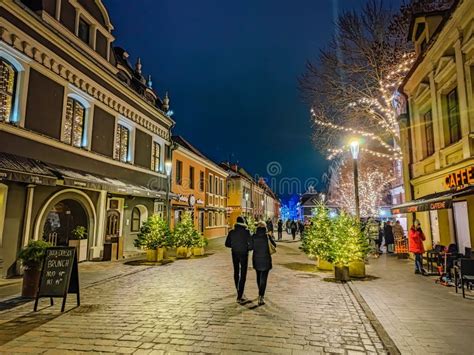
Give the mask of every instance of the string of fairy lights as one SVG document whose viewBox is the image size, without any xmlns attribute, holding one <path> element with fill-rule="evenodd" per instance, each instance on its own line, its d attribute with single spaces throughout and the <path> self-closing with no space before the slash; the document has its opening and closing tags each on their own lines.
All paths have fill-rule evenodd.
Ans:
<svg viewBox="0 0 474 355">
<path fill-rule="evenodd" d="M 363 97 L 348 105 L 350 109 L 358 110 L 362 110 L 370 115 L 383 129 L 388 136 L 398 138 L 399 133 L 396 110 L 393 106 L 394 95 L 397 89 L 402 83 L 404 78 L 410 69 L 415 59 L 415 53 L 404 53 L 401 59 L 401 62 L 388 73 L 384 79 L 379 81 L 379 89 L 381 96 L 376 98 L 368 97 Z M 394 161 L 398 161 L 402 159 L 402 155 L 401 148 L 396 144 L 391 145 L 377 134 L 359 129 L 336 124 L 318 116 L 312 107 L 310 111 L 313 120 L 315 124 L 337 131 L 345 132 L 353 136 L 358 136 L 366 138 L 380 145 L 387 153 L 373 150 L 363 147 L 359 148 L 364 152 L 376 157 L 388 159 Z M 331 160 L 348 151 L 348 144 L 342 147 L 328 149 L 328 154 L 327 159 Z"/>
</svg>

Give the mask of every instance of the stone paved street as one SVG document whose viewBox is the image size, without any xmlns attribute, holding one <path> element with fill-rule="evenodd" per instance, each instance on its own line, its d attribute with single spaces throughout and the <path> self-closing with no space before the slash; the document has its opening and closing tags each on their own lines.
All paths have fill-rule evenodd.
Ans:
<svg viewBox="0 0 474 355">
<path fill-rule="evenodd" d="M 229 251 L 222 246 L 224 239 L 212 240 L 207 257 L 179 261 L 163 266 L 142 269 L 133 274 L 117 278 L 83 289 L 81 307 L 72 310 L 74 297 L 70 297 L 68 312 L 60 316 L 59 305 L 50 308 L 47 301 L 41 302 L 41 311 L 33 314 L 31 303 L 0 313 L 0 353 L 7 354 L 24 352 L 58 354 L 70 352 L 100 352 L 149 354 L 189 352 L 206 353 L 239 353 L 243 352 L 296 354 L 301 353 L 385 353 L 384 346 L 347 285 L 324 281 L 329 274 L 314 272 L 314 266 L 298 249 L 299 243 L 281 242 L 274 258 L 274 268 L 270 274 L 265 307 L 256 307 L 255 271 L 249 270 L 246 294 L 253 301 L 243 306 L 236 304 Z"/>
</svg>

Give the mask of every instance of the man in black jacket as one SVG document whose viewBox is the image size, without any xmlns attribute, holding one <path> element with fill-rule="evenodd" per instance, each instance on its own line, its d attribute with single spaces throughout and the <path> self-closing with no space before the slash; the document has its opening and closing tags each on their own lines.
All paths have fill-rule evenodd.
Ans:
<svg viewBox="0 0 474 355">
<path fill-rule="evenodd" d="M 242 303 L 246 302 L 246 298 L 244 296 L 244 289 L 246 280 L 248 265 L 248 252 L 251 247 L 251 235 L 243 218 L 239 216 L 233 230 L 230 231 L 226 239 L 225 246 L 232 249 L 232 256 L 234 271 L 234 280 L 237 291 L 237 302 Z"/>
</svg>

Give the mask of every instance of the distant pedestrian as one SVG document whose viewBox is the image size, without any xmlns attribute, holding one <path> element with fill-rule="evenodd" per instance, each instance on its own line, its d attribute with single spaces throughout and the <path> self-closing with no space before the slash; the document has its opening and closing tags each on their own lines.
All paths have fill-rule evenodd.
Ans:
<svg viewBox="0 0 474 355">
<path fill-rule="evenodd" d="M 234 271 L 234 280 L 237 293 L 237 301 L 241 304 L 246 302 L 247 300 L 244 295 L 244 291 L 248 266 L 248 253 L 251 249 L 252 239 L 251 235 L 244 221 L 243 217 L 239 216 L 234 227 L 229 233 L 226 239 L 225 244 L 226 247 L 231 248 Z"/>
<path fill-rule="evenodd" d="M 295 241 L 297 230 L 298 230 L 297 223 L 293 220 L 292 222 L 291 220 L 290 228 L 293 241 L 294 239 Z"/>
<path fill-rule="evenodd" d="M 289 218 L 286 222 L 286 229 L 288 234 L 292 233 L 291 232 L 291 221 Z"/>
<path fill-rule="evenodd" d="M 252 236 L 253 259 L 252 257 L 253 267 L 256 271 L 257 286 L 259 291 L 258 304 L 260 306 L 265 304 L 264 298 L 269 272 L 272 267 L 272 259 L 269 247 L 269 242 L 276 248 L 276 244 L 272 236 L 267 233 L 265 222 L 258 222 L 256 233 Z"/>
<path fill-rule="evenodd" d="M 279 241 L 282 240 L 283 224 L 283 222 L 280 218 L 277 223 L 278 239 Z"/>
<path fill-rule="evenodd" d="M 300 239 L 303 239 L 303 237 L 305 226 L 303 222 L 302 221 L 298 221 L 298 230 L 300 235 Z"/>
<path fill-rule="evenodd" d="M 379 246 L 379 231 L 380 227 L 378 222 L 372 219 L 368 219 L 370 220 L 366 223 L 365 229 L 365 233 L 369 241 L 369 242 L 371 249 L 371 253 L 375 256 L 373 257 L 378 257 L 380 253 Z"/>
<path fill-rule="evenodd" d="M 425 241 L 425 236 L 421 228 L 419 220 L 415 220 L 414 223 L 410 229 L 409 234 L 409 251 L 415 254 L 415 274 L 421 274 L 425 275 L 426 273 L 423 267 L 423 254 L 425 251 L 423 243 L 424 239 Z"/>
<path fill-rule="evenodd" d="M 271 236 L 273 236 L 273 232 L 274 228 L 272 220 L 269 218 L 268 218 L 266 223 L 266 227 L 268 232 Z"/>
<path fill-rule="evenodd" d="M 393 254 L 394 250 L 394 239 L 392 227 L 390 221 L 387 221 L 384 226 L 384 235 L 385 243 L 388 255 L 389 254 Z"/>
<path fill-rule="evenodd" d="M 403 228 L 401 225 L 399 220 L 397 220 L 395 224 L 394 224 L 392 228 L 393 234 L 395 241 L 399 240 L 403 240 L 405 237 L 404 229 Z"/>
</svg>

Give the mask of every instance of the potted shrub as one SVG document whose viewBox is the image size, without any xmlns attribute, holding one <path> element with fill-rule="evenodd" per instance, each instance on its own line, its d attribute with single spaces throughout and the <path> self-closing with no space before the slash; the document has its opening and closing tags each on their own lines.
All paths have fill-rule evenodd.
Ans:
<svg viewBox="0 0 474 355">
<path fill-rule="evenodd" d="M 197 232 L 194 227 L 194 224 L 190 212 L 185 212 L 182 216 L 181 220 L 177 223 L 173 232 L 175 246 L 177 247 L 176 254 L 176 258 L 190 258 L 192 250 L 191 249 L 194 237 Z"/>
<path fill-rule="evenodd" d="M 151 262 L 162 261 L 164 256 L 164 251 L 169 233 L 168 225 L 164 219 L 157 215 L 152 215 L 144 222 L 134 242 L 135 247 L 143 247 L 146 251 L 146 260 Z"/>
<path fill-rule="evenodd" d="M 317 267 L 322 270 L 333 270 L 332 257 L 331 251 L 333 238 L 333 221 L 329 215 L 329 211 L 324 204 L 319 204 L 313 212 L 313 216 L 311 220 L 311 224 L 305 229 L 305 237 L 302 242 L 302 250 L 311 258 L 316 259 Z"/>
<path fill-rule="evenodd" d="M 83 226 L 77 226 L 72 230 L 71 235 L 69 239 L 69 246 L 77 247 L 76 248 L 78 260 L 79 262 L 83 261 L 87 259 L 87 229 Z"/>
<path fill-rule="evenodd" d="M 205 253 L 205 246 L 207 246 L 208 242 L 207 238 L 206 238 L 196 231 L 196 232 L 193 238 L 192 248 L 194 257 L 195 256 L 203 256 Z"/>
<path fill-rule="evenodd" d="M 41 270 L 46 248 L 51 247 L 51 244 L 41 240 L 30 241 L 28 245 L 20 251 L 18 258 L 22 263 L 24 269 L 22 289 L 22 297 L 34 298 L 38 289 Z"/>
</svg>

